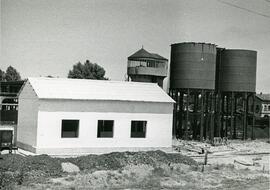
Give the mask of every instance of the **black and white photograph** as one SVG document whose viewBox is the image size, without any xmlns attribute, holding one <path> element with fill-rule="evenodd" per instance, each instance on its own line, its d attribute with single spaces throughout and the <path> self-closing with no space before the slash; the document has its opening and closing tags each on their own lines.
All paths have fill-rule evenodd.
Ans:
<svg viewBox="0 0 270 190">
<path fill-rule="evenodd" d="M 270 0 L 0 0 L 0 189 L 17 190 L 102 190 L 106 189 L 141 190 L 270 190 Z"/>
</svg>

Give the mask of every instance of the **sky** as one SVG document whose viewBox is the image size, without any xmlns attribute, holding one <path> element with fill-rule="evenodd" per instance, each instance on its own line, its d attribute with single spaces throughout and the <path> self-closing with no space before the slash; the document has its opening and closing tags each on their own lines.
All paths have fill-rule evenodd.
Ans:
<svg viewBox="0 0 270 190">
<path fill-rule="evenodd" d="M 74 64 L 78 62 L 83 62 L 87 59 L 102 66 L 106 71 L 106 76 L 113 80 L 124 80 L 126 76 L 127 57 L 134 53 L 143 46 L 147 51 L 159 54 L 170 59 L 170 45 L 174 43 L 187 42 L 203 42 L 216 44 L 220 47 L 257 50 L 257 92 L 270 93 L 270 0 L 1 0 L 1 29 L 0 34 L 1 52 L 0 69 L 4 70 L 10 65 L 16 68 L 23 78 L 34 76 L 44 76 L 51 75 L 57 77 L 65 77 Z"/>
</svg>

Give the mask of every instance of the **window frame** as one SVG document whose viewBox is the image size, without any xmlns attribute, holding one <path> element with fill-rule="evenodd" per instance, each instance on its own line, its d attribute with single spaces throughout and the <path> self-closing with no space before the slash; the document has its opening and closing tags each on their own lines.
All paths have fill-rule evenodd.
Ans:
<svg viewBox="0 0 270 190">
<path fill-rule="evenodd" d="M 114 138 L 114 129 L 115 121 L 113 120 L 99 119 L 97 122 L 97 138 Z M 101 136 L 101 132 L 106 132 L 105 129 L 105 122 L 108 121 L 112 122 L 112 127 L 111 125 L 112 129 L 111 133 L 112 135 L 110 136 Z M 101 126 L 99 126 L 100 121 L 101 122 L 103 122 L 103 125 Z M 99 127 L 101 127 L 104 129 L 101 131 L 99 131 Z"/>
<path fill-rule="evenodd" d="M 64 139 L 69 138 L 75 139 L 73 138 L 79 138 L 79 132 L 80 120 L 78 119 L 62 119 L 61 122 L 61 138 L 66 138 Z M 75 133 L 75 135 L 76 136 L 72 137 L 63 136 L 63 131 L 64 133 L 63 128 L 63 122 L 66 121 L 76 121 L 77 123 L 77 129 Z"/>
<path fill-rule="evenodd" d="M 144 138 L 142 139 L 147 138 L 147 120 L 131 120 L 130 134 L 130 138 L 141 138 L 139 139 Z M 133 123 L 136 122 L 142 122 L 146 124 L 143 124 L 143 128 L 142 128 L 144 132 L 144 136 L 136 136 L 132 135 L 132 131 L 133 133 L 137 133 L 139 132 L 135 132 L 131 129 L 133 129 Z M 138 126 L 135 126 L 137 131 L 138 127 Z"/>
</svg>

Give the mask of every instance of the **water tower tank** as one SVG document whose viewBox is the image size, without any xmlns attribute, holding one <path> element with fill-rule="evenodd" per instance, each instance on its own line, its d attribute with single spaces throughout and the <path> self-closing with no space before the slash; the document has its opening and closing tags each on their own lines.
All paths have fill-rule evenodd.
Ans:
<svg viewBox="0 0 270 190">
<path fill-rule="evenodd" d="M 219 89 L 222 91 L 228 91 L 251 92 L 255 92 L 256 88 L 256 73 L 257 55 L 257 51 L 247 50 L 230 49 L 226 49 L 221 52 L 221 60 L 219 63 Z"/>
<path fill-rule="evenodd" d="M 182 88 L 205 89 L 215 89 L 215 84 L 216 62 L 216 45 L 212 44 L 204 43 L 179 43 L 171 45 L 171 53 L 170 88 L 173 89 Z"/>
</svg>

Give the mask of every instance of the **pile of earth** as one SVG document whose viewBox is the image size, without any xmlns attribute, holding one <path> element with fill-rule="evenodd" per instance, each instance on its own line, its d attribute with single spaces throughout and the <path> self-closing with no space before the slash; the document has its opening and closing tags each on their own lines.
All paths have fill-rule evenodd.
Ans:
<svg viewBox="0 0 270 190">
<path fill-rule="evenodd" d="M 91 155 L 81 156 L 73 158 L 54 158 L 47 155 L 29 156 L 24 157 L 20 155 L 12 154 L 6 155 L 2 155 L 2 159 L 0 159 L 0 189 L 3 188 L 12 187 L 12 185 L 17 185 L 43 182 L 50 178 L 65 176 L 68 174 L 62 171 L 61 162 L 70 162 L 74 164 L 80 168 L 80 170 L 87 172 L 93 172 L 101 170 L 118 170 L 130 165 L 148 165 L 154 168 L 158 168 L 159 166 L 164 164 L 168 165 L 181 163 L 182 164 L 193 166 L 197 166 L 197 162 L 190 158 L 186 156 L 179 154 L 168 154 L 164 152 L 160 151 L 150 151 L 146 152 L 115 152 L 107 154 L 97 155 Z"/>
<path fill-rule="evenodd" d="M 14 154 L 1 155 L 2 159 L 0 161 L 0 189 L 14 184 L 20 184 L 34 182 L 39 182 L 49 177 L 57 177 L 62 176 L 61 161 L 58 159 L 53 158 L 47 155 L 29 156 L 24 157 L 20 155 Z"/>
<path fill-rule="evenodd" d="M 93 172 L 99 170 L 115 170 L 123 168 L 128 165 L 141 165 L 139 164 L 148 165 L 154 167 L 154 168 L 159 166 L 162 164 L 175 164 L 180 163 L 188 165 L 192 165 L 196 166 L 198 163 L 191 158 L 180 154 L 170 154 L 160 151 L 148 151 L 146 152 L 115 152 L 107 154 L 97 155 L 91 155 L 83 156 L 72 158 L 67 158 L 66 161 L 70 162 L 78 166 L 82 170 L 87 170 Z"/>
</svg>

